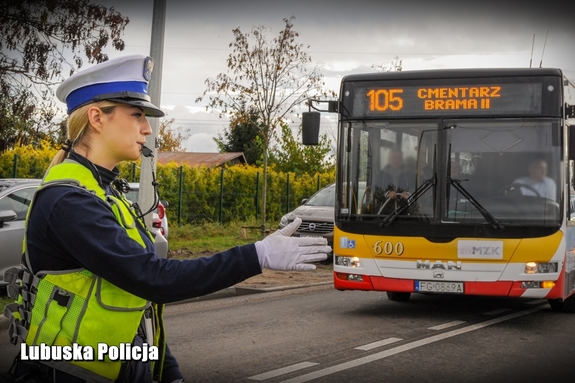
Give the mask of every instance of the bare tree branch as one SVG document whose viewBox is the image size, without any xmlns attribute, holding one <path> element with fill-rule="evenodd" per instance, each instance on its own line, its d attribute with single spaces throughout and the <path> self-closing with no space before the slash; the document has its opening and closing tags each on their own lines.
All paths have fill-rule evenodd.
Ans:
<svg viewBox="0 0 575 383">
<path fill-rule="evenodd" d="M 263 144 L 264 178 L 262 196 L 262 226 L 265 226 L 265 210 L 268 151 L 271 140 L 287 115 L 298 105 L 312 97 L 325 96 L 335 96 L 334 92 L 324 92 L 323 75 L 319 73 L 318 66 L 308 72 L 308 67 L 311 63 L 311 58 L 302 45 L 296 42 L 299 35 L 293 28 L 294 17 L 284 19 L 284 27 L 275 38 L 270 40 L 266 37 L 270 29 L 264 26 L 253 27 L 249 33 L 243 33 L 239 27 L 233 30 L 234 40 L 229 45 L 232 50 L 227 60 L 228 72 L 217 75 L 215 79 L 210 78 L 205 81 L 206 89 L 196 102 L 207 100 L 206 110 L 220 110 L 220 117 L 226 114 L 237 115 L 249 110 L 250 115 L 255 113 Z"/>
<path fill-rule="evenodd" d="M 90 3 L 89 0 L 3 0 L 0 5 L 0 152 L 20 142 L 28 141 L 35 142 L 39 136 L 50 136 L 59 129 L 53 121 L 55 114 L 52 89 L 53 85 L 63 80 L 65 71 L 71 74 L 82 66 L 85 57 L 89 63 L 105 61 L 108 57 L 103 50 L 110 44 L 114 49 L 123 50 L 125 44 L 121 37 L 129 19 L 121 15 L 112 8 Z"/>
</svg>

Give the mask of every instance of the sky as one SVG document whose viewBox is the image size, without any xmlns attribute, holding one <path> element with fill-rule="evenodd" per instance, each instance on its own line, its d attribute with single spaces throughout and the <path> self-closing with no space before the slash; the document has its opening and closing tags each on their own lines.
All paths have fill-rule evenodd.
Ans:
<svg viewBox="0 0 575 383">
<path fill-rule="evenodd" d="M 218 113 L 206 111 L 206 102 L 194 102 L 205 90 L 205 80 L 227 71 L 226 60 L 231 51 L 228 46 L 233 41 L 232 29 L 239 27 L 244 32 L 248 32 L 255 26 L 268 26 L 270 39 L 284 27 L 283 19 L 295 16 L 293 29 L 299 33 L 298 42 L 311 46 L 306 50 L 325 75 L 326 88 L 337 92 L 342 77 L 349 74 L 374 72 L 373 65 L 389 65 L 396 56 L 402 59 L 403 71 L 452 68 L 521 67 L 538 66 L 560 68 L 575 84 L 575 1 L 556 1 L 522 2 L 505 0 L 463 1 L 354 0 L 350 1 L 318 0 L 166 0 L 166 21 L 161 98 L 161 107 L 174 122 L 173 126 L 188 129 L 191 135 L 185 143 L 186 150 L 197 152 L 213 152 L 218 150 L 213 139 L 228 126 L 228 120 L 218 118 Z M 91 0 L 112 7 L 130 19 L 123 38 L 127 46 L 122 53 L 107 49 L 110 58 L 128 54 L 149 54 L 153 0 Z M 335 138 L 336 116 L 323 114 L 321 131 Z M 569 91 L 570 102 L 575 104 L 575 88 Z M 300 122 L 296 117 L 290 125 L 296 130 Z"/>
</svg>

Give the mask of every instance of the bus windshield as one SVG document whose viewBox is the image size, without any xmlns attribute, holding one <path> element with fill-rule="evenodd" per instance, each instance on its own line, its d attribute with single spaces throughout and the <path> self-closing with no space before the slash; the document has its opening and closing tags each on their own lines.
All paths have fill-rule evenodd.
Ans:
<svg viewBox="0 0 575 383">
<path fill-rule="evenodd" d="M 343 122 L 340 150 L 341 166 L 338 205 L 336 211 L 340 220 L 349 221 L 358 220 L 389 225 L 399 225 L 416 221 L 436 224 L 491 225 L 500 229 L 509 226 L 529 225 L 536 226 L 559 226 L 561 218 L 560 202 L 562 194 L 560 121 L 556 119 L 472 119 L 389 121 L 370 120 Z"/>
</svg>

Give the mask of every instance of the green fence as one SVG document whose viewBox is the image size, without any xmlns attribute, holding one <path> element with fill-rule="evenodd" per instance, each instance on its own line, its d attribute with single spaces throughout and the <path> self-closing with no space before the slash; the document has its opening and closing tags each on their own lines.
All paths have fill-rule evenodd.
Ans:
<svg viewBox="0 0 575 383">
<path fill-rule="evenodd" d="M 168 201 L 169 218 L 179 223 L 214 222 L 247 221 L 260 218 L 263 177 L 261 168 L 239 165 L 221 168 L 190 167 L 169 164 L 157 167 L 157 174 L 161 199 Z M 282 173 L 270 171 L 268 175 L 266 216 L 268 221 L 277 221 L 285 214 L 299 205 L 301 200 L 309 197 L 322 187 L 334 182 L 335 171 L 311 176 L 306 174 Z M 138 172 L 130 171 L 136 181 L 139 176 Z"/>
</svg>

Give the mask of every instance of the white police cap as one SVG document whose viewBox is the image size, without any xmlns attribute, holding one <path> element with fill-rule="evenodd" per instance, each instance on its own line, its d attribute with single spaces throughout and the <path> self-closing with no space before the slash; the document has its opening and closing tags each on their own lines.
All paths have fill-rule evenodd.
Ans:
<svg viewBox="0 0 575 383">
<path fill-rule="evenodd" d="M 69 114 L 79 107 L 92 102 L 106 100 L 138 106 L 144 109 L 146 115 L 152 117 L 162 117 L 166 114 L 162 110 L 151 103 L 148 93 L 148 84 L 153 70 L 154 62 L 152 58 L 142 55 L 129 55 L 103 62 L 81 71 L 77 72 L 60 84 L 56 91 L 58 99 L 67 104 Z"/>
</svg>

